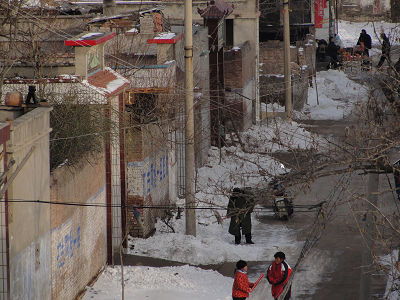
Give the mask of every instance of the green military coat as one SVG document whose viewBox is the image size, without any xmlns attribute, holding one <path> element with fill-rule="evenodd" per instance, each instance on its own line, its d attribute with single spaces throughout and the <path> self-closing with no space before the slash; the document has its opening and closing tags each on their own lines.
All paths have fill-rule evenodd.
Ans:
<svg viewBox="0 0 400 300">
<path fill-rule="evenodd" d="M 227 217 L 231 217 L 230 225 L 228 232 L 233 235 L 239 236 L 241 235 L 240 228 L 242 229 L 242 234 L 246 235 L 251 233 L 251 212 L 253 211 L 254 203 L 252 197 L 246 196 L 245 191 L 235 188 L 229 200 L 227 211 Z"/>
</svg>

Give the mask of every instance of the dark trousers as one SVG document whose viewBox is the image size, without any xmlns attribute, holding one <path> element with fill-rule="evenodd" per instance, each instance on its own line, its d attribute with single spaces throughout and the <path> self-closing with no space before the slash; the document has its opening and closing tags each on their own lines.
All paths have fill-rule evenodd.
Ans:
<svg viewBox="0 0 400 300">
<path fill-rule="evenodd" d="M 252 236 L 250 232 L 250 234 L 248 233 L 249 234 L 245 234 L 246 242 L 247 243 L 252 243 Z M 241 242 L 241 235 L 235 235 L 235 244 L 240 244 Z"/>
<path fill-rule="evenodd" d="M 233 300 L 244 300 L 247 298 L 245 297 L 232 297 Z"/>
<path fill-rule="evenodd" d="M 387 59 L 389 63 L 389 59 L 387 55 L 383 54 L 383 56 L 382 54 L 378 63 L 377 68 L 381 67 L 386 59 Z"/>
</svg>

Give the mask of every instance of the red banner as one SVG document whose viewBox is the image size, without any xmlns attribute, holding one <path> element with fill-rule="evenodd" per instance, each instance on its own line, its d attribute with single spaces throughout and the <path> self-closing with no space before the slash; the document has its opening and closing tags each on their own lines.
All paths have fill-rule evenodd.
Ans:
<svg viewBox="0 0 400 300">
<path fill-rule="evenodd" d="M 322 28 L 323 26 L 324 10 L 326 6 L 326 0 L 315 0 L 315 28 Z"/>
</svg>

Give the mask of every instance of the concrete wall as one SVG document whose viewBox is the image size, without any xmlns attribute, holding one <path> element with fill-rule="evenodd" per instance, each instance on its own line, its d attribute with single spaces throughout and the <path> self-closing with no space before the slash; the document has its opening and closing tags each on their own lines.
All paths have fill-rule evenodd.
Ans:
<svg viewBox="0 0 400 300">
<path fill-rule="evenodd" d="M 210 95 L 209 91 L 210 87 L 209 80 L 209 58 L 207 54 L 208 46 L 208 32 L 207 28 L 202 27 L 194 29 L 193 41 L 194 45 L 193 58 L 194 82 L 195 92 L 197 96 L 195 99 L 195 153 L 196 167 L 198 168 L 203 166 L 208 161 L 208 152 L 211 146 L 210 127 Z"/>
<path fill-rule="evenodd" d="M 9 205 L 9 238 L 10 280 L 11 284 L 10 299 L 51 299 L 51 261 L 50 205 L 37 203 L 11 203 Z M 8 199 L 20 199 L 50 201 L 49 135 L 50 131 L 50 108 L 37 108 L 13 121 L 11 128 L 11 137 L 8 146 L 8 157 L 14 159 L 16 163 L 12 168 L 13 173 L 30 150 L 32 153 L 15 178 L 8 189 Z"/>
<path fill-rule="evenodd" d="M 51 222 L 52 292 L 52 299 L 74 299 L 87 284 L 100 270 L 105 265 L 107 256 L 106 237 L 106 209 L 100 205 L 106 205 L 105 190 L 105 163 L 103 154 L 93 158 L 89 164 L 86 160 L 77 167 L 72 169 L 65 166 L 55 169 L 51 177 L 51 200 L 59 202 L 74 202 L 86 205 L 98 204 L 98 207 L 80 206 L 51 205 Z"/>
</svg>

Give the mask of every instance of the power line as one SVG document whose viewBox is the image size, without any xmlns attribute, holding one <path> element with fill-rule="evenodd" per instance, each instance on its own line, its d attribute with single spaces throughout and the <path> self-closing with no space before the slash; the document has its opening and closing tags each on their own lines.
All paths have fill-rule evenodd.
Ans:
<svg viewBox="0 0 400 300">
<path fill-rule="evenodd" d="M 0 200 L 0 203 L 13 203 L 17 204 L 22 203 L 27 204 L 29 203 L 58 205 L 71 206 L 83 207 L 114 208 L 120 208 L 153 209 L 157 210 L 162 209 L 168 210 L 181 209 L 186 209 L 186 205 L 138 205 L 124 204 L 126 205 L 118 204 L 92 203 L 67 202 L 55 201 L 35 200 L 33 199 L 31 200 L 14 198 L 12 199 Z M 293 205 L 293 208 L 306 209 L 308 210 L 294 211 L 297 212 L 310 212 L 315 210 L 319 208 L 322 203 L 318 204 L 302 205 Z M 226 210 L 227 206 L 214 205 L 208 206 L 197 206 L 192 209 L 198 210 Z M 257 211 L 263 211 L 267 210 L 269 211 L 277 207 L 270 205 L 262 205 L 262 207 L 256 207 L 252 210 Z"/>
</svg>

